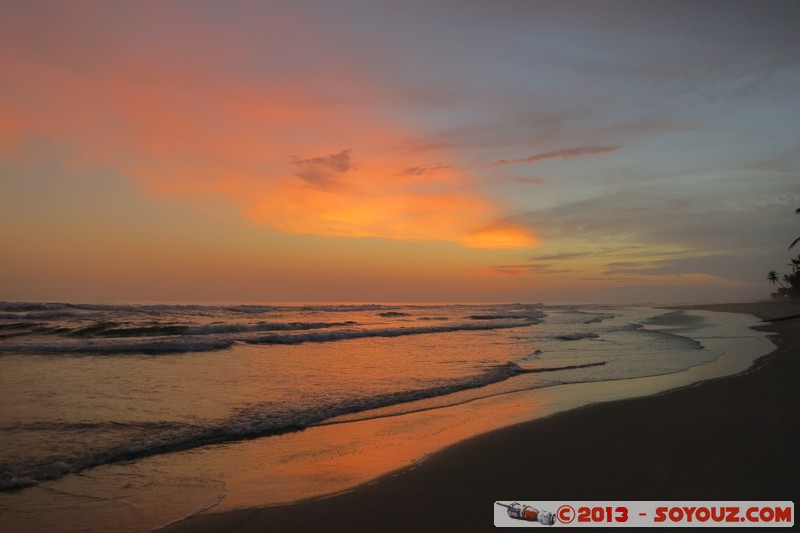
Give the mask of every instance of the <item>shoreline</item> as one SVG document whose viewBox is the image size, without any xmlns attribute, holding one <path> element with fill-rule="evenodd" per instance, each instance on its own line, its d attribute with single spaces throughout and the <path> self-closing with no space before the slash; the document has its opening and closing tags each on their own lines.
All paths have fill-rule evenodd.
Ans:
<svg viewBox="0 0 800 533">
<path fill-rule="evenodd" d="M 458 443 L 428 457 L 422 464 L 395 472 L 348 491 L 323 498 L 274 507 L 243 509 L 214 514 L 201 514 L 158 530 L 166 533 L 234 531 L 350 531 L 354 529 L 391 531 L 426 530 L 449 531 L 478 531 L 493 527 L 491 507 L 497 499 L 548 500 L 792 500 L 796 489 L 795 475 L 800 464 L 791 427 L 800 421 L 796 388 L 792 377 L 800 374 L 798 317 L 800 305 L 777 302 L 668 307 L 672 309 L 696 309 L 753 314 L 766 321 L 778 318 L 793 317 L 758 327 L 777 334 L 777 348 L 761 358 L 747 371 L 648 396 L 600 403 L 499 429 Z"/>
</svg>

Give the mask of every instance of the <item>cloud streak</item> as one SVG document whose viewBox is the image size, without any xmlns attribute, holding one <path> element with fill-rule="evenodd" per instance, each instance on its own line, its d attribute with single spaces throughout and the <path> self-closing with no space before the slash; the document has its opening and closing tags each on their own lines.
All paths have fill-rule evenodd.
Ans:
<svg viewBox="0 0 800 533">
<path fill-rule="evenodd" d="M 309 159 L 290 158 L 293 164 L 297 167 L 296 176 L 315 186 L 326 187 L 336 184 L 337 174 L 343 174 L 355 168 L 351 158 L 351 150 L 347 149 L 327 156 L 314 157 Z"/>
<path fill-rule="evenodd" d="M 562 274 L 574 272 L 572 269 L 554 269 L 548 264 L 521 264 L 517 265 L 500 265 L 488 267 L 481 269 L 473 270 L 478 274 L 498 274 L 510 276 L 517 276 L 525 274 L 539 274 L 543 275 L 556 274 Z"/>
<path fill-rule="evenodd" d="M 498 160 L 488 164 L 487 167 L 495 167 L 519 164 L 533 164 L 552 159 L 569 159 L 588 156 L 600 155 L 604 155 L 615 152 L 621 149 L 621 146 L 601 146 L 597 147 L 589 146 L 554 151 L 542 153 L 522 158 L 507 160 Z"/>
<path fill-rule="evenodd" d="M 439 171 L 440 170 L 450 168 L 450 166 L 438 163 L 433 163 L 435 164 L 419 165 L 413 166 L 406 168 L 402 171 L 402 174 L 412 176 L 421 176 Z"/>
</svg>

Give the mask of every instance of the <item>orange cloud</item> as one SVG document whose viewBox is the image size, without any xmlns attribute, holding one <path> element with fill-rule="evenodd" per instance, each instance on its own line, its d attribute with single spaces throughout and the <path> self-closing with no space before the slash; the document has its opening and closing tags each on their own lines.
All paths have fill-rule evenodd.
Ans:
<svg viewBox="0 0 800 533">
<path fill-rule="evenodd" d="M 407 179 L 388 162 L 375 158 L 360 159 L 356 153 L 348 152 L 346 168 L 341 156 L 337 162 L 342 163 L 334 177 L 335 183 L 289 174 L 264 184 L 263 194 L 258 194 L 241 203 L 248 219 L 270 225 L 291 233 L 308 233 L 333 236 L 378 237 L 406 240 L 422 240 L 437 239 L 458 241 L 470 231 L 476 220 L 481 221 L 493 216 L 494 208 L 487 200 L 458 191 L 450 182 L 467 183 L 468 177 L 449 168 L 441 181 L 430 181 L 424 184 Z M 320 160 L 330 162 L 325 156 L 306 159 L 318 165 Z M 330 170 L 327 162 L 322 168 Z"/>
<path fill-rule="evenodd" d="M 472 273 L 484 275 L 495 275 L 499 274 L 509 276 L 517 276 L 525 274 L 561 274 L 574 272 L 569 269 L 554 269 L 548 264 L 520 264 L 518 265 L 503 265 L 486 267 L 478 269 L 471 270 Z"/>
<path fill-rule="evenodd" d="M 421 176 L 426 174 L 430 174 L 436 172 L 440 170 L 449 168 L 449 165 L 437 164 L 418 165 L 418 166 L 409 167 L 403 170 L 403 174 L 414 176 Z"/>
<path fill-rule="evenodd" d="M 492 222 L 502 217 L 502 208 L 474 191 L 474 178 L 448 162 L 445 150 L 426 155 L 427 161 L 408 160 L 406 147 L 423 136 L 379 108 L 382 98 L 353 64 L 336 58 L 336 50 L 328 50 L 320 68 L 290 68 L 286 76 L 267 75 L 261 80 L 244 70 L 230 69 L 219 57 L 244 57 L 244 51 L 228 44 L 222 29 L 203 30 L 194 19 L 180 35 L 181 48 L 154 55 L 147 44 L 134 40 L 116 49 L 91 32 L 76 49 L 77 35 L 52 33 L 45 50 L 0 45 L 0 69 L 5 73 L 0 102 L 0 150 L 13 154 L 27 134 L 33 133 L 58 141 L 68 149 L 70 166 L 99 166 L 127 175 L 158 196 L 177 198 L 204 195 L 223 196 L 237 206 L 246 219 L 291 233 L 412 240 L 449 240 L 469 247 L 500 248 L 533 246 L 537 240 L 525 228 Z M 177 52 L 194 50 L 193 60 L 176 64 Z M 95 65 L 87 59 L 95 49 L 103 50 L 103 61 Z M 214 57 L 205 62 L 197 50 L 215 49 Z M 85 14 L 92 28 L 104 19 Z"/>
<path fill-rule="evenodd" d="M 532 247 L 537 244 L 537 239 L 527 228 L 509 223 L 500 221 L 496 221 L 484 227 L 462 236 L 458 241 L 464 246 L 476 248 L 513 248 Z"/>
<path fill-rule="evenodd" d="M 331 185 L 335 185 L 338 181 L 337 176 L 346 173 L 354 168 L 351 158 L 351 150 L 347 149 L 327 156 L 319 156 L 308 159 L 304 159 L 292 158 L 292 162 L 297 169 L 295 175 L 313 185 L 320 187 L 327 187 Z"/>
<path fill-rule="evenodd" d="M 606 147 L 583 147 L 554 151 L 530 156 L 523 158 L 508 160 L 497 160 L 486 166 L 492 167 L 526 163 L 531 164 L 550 159 L 566 159 L 594 155 L 602 155 L 614 152 L 622 148 L 619 146 L 610 146 Z"/>
</svg>

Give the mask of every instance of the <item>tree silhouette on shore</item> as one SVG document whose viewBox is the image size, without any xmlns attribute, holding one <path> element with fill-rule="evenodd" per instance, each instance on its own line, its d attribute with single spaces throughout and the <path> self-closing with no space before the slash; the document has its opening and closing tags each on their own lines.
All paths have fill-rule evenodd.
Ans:
<svg viewBox="0 0 800 533">
<path fill-rule="evenodd" d="M 767 279 L 771 284 L 779 284 L 782 288 L 786 288 L 780 280 L 779 276 L 778 278 L 778 273 L 774 270 L 770 270 L 768 274 Z"/>
<path fill-rule="evenodd" d="M 790 245 L 788 249 L 790 250 L 793 247 L 799 242 L 800 242 L 800 237 L 799 237 L 793 241 Z M 800 214 L 800 208 L 799 208 L 795 210 L 796 214 Z"/>
<path fill-rule="evenodd" d="M 790 274 L 785 274 L 782 278 L 788 285 L 788 287 L 782 283 L 777 272 L 774 270 L 768 271 L 767 280 L 772 284 L 778 284 L 782 287 L 772 294 L 772 297 L 777 300 L 796 300 L 800 299 L 800 254 L 795 258 L 791 259 L 787 266 L 791 267 L 792 271 Z M 800 236 L 790 244 L 788 249 L 791 250 L 800 240 Z M 794 212 L 800 215 L 800 207 Z"/>
</svg>

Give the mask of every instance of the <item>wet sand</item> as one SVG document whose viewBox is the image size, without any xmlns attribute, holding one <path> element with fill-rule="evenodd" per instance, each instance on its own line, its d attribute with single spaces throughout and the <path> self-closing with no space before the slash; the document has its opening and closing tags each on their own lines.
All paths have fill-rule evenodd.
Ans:
<svg viewBox="0 0 800 533">
<path fill-rule="evenodd" d="M 493 502 L 507 500 L 797 500 L 800 450 L 794 436 L 800 419 L 800 304 L 769 302 L 765 303 L 697 306 L 693 308 L 754 314 L 771 322 L 763 328 L 776 333 L 777 350 L 759 360 L 749 372 L 649 397 L 598 404 L 488 433 L 462 442 L 430 457 L 417 467 L 327 499 L 277 507 L 201 515 L 162 530 L 168 532 L 399 531 L 489 531 L 493 526 Z"/>
</svg>

